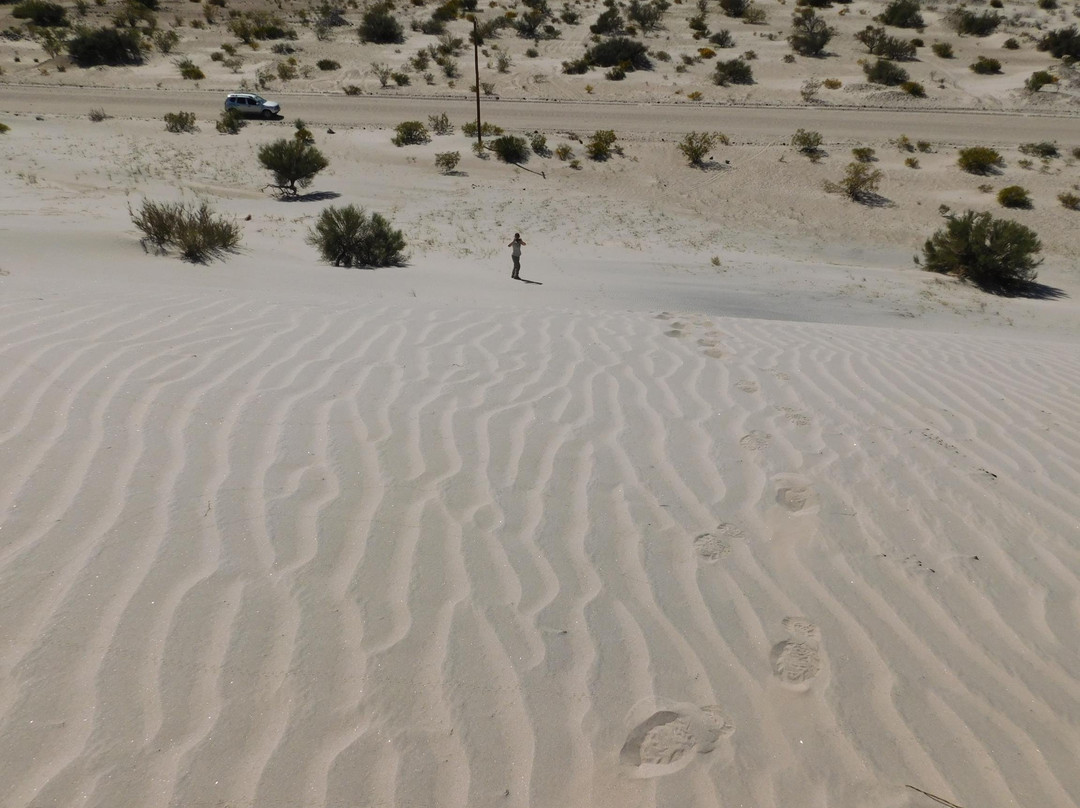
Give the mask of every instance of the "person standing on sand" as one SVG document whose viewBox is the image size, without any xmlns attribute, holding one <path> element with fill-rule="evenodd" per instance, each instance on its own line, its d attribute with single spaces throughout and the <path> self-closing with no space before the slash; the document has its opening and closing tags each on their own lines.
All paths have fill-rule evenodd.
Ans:
<svg viewBox="0 0 1080 808">
<path fill-rule="evenodd" d="M 522 240 L 519 233 L 515 233 L 513 241 L 508 245 L 512 251 L 512 256 L 513 266 L 511 278 L 519 280 L 521 247 L 527 244 Z"/>
</svg>

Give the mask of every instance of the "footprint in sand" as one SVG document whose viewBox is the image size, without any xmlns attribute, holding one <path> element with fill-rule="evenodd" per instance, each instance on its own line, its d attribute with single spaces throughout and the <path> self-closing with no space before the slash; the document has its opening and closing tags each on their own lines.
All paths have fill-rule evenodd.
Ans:
<svg viewBox="0 0 1080 808">
<path fill-rule="evenodd" d="M 675 316 L 671 313 L 667 312 L 662 312 L 656 315 L 656 319 L 669 320 Z"/>
<path fill-rule="evenodd" d="M 735 383 L 735 387 L 739 390 L 746 393 L 755 393 L 759 391 L 760 387 L 756 381 L 750 380 L 741 380 Z"/>
<path fill-rule="evenodd" d="M 776 502 L 790 514 L 795 515 L 808 515 L 816 513 L 819 508 L 817 496 L 813 489 L 805 479 L 797 475 L 780 475 L 773 479 L 776 486 Z"/>
<path fill-rule="evenodd" d="M 764 449 L 769 446 L 772 438 L 771 434 L 758 430 L 753 430 L 739 440 L 739 444 L 742 448 L 753 451 Z"/>
<path fill-rule="evenodd" d="M 804 413 L 789 407 L 777 407 L 778 410 L 784 413 L 787 419 L 796 426 L 808 426 L 811 422 L 810 417 Z"/>
<path fill-rule="evenodd" d="M 681 338 L 684 332 L 679 329 L 675 328 L 664 332 L 665 336 L 676 338 Z"/>
<path fill-rule="evenodd" d="M 713 531 L 701 534 L 694 539 L 693 543 L 696 553 L 701 561 L 712 565 L 731 552 L 730 540 L 741 538 L 743 534 L 741 529 L 734 525 L 726 523 L 720 523 Z"/>
<path fill-rule="evenodd" d="M 717 359 L 722 359 L 727 355 L 722 348 L 712 347 L 703 351 L 704 355 L 710 358 Z"/>
<path fill-rule="evenodd" d="M 693 705 L 674 705 L 669 709 L 658 710 L 636 725 L 629 733 L 620 753 L 620 762 L 629 769 L 631 776 L 639 778 L 659 777 L 679 771 L 692 761 L 694 752 L 705 754 L 713 750 L 721 738 L 730 736 L 735 730 L 734 726 L 717 704 L 699 708 Z"/>
<path fill-rule="evenodd" d="M 774 674 L 784 686 L 800 692 L 808 690 L 822 669 L 822 657 L 819 646 L 820 636 L 818 627 L 803 618 L 787 617 L 782 623 L 793 639 L 778 643 L 772 648 L 771 661 Z"/>
</svg>

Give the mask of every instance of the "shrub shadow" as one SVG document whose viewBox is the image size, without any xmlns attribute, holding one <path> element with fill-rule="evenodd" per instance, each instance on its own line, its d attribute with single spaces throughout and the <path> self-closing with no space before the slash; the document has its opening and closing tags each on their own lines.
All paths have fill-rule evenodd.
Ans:
<svg viewBox="0 0 1080 808">
<path fill-rule="evenodd" d="M 291 202 L 305 202 L 324 201 L 334 199 L 341 197 L 341 193 L 330 191 L 318 191 L 304 194 L 298 194 L 294 196 L 286 196 L 280 197 L 280 201 Z"/>
<path fill-rule="evenodd" d="M 896 207 L 896 203 L 890 199 L 874 192 L 862 192 L 852 200 L 864 206 L 874 208 L 887 208 Z"/>
<path fill-rule="evenodd" d="M 709 159 L 695 164 L 694 167 L 701 171 L 710 172 L 726 171 L 732 169 L 730 162 L 726 160 L 722 162 L 717 160 Z"/>
<path fill-rule="evenodd" d="M 1003 297 L 1022 298 L 1036 300 L 1058 300 L 1070 297 L 1064 290 L 1034 281 L 1013 283 L 1008 286 L 993 288 L 988 288 L 984 290 Z"/>
</svg>

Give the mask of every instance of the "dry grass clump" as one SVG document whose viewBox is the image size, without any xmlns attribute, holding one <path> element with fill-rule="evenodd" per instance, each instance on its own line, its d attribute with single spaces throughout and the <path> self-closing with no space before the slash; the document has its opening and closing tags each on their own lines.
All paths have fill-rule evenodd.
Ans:
<svg viewBox="0 0 1080 808">
<path fill-rule="evenodd" d="M 171 133 L 194 133 L 198 130 L 195 113 L 182 111 L 174 113 L 166 113 L 164 116 L 165 130 Z"/>
<path fill-rule="evenodd" d="M 177 248 L 181 256 L 190 261 L 202 263 L 210 259 L 223 257 L 224 253 L 234 251 L 240 242 L 241 228 L 235 220 L 217 215 L 205 201 L 196 206 L 180 202 L 173 203 L 144 200 L 138 211 L 129 210 L 133 224 L 144 234 L 141 240 L 144 246 L 151 244 L 160 255 L 166 253 L 171 246 Z"/>
</svg>

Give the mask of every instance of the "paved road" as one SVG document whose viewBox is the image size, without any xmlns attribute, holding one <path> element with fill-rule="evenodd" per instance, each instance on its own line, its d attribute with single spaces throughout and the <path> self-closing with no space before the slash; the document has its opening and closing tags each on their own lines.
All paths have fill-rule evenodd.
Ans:
<svg viewBox="0 0 1080 808">
<path fill-rule="evenodd" d="M 1080 117 L 956 111 L 921 111 L 810 107 L 754 107 L 503 100 L 484 99 L 483 116 L 511 130 L 590 130 L 607 127 L 625 135 L 636 133 L 680 134 L 693 130 L 722 130 L 735 140 L 755 142 L 789 138 L 795 127 L 821 131 L 827 140 L 859 139 L 879 142 L 906 133 L 913 138 L 948 143 L 1017 143 L 1038 140 L 1055 140 L 1066 145 L 1080 145 Z M 0 112 L 82 116 L 97 106 L 116 117 L 156 118 L 181 109 L 194 112 L 203 120 L 215 118 L 223 107 L 221 91 L 177 91 L 0 85 Z M 471 98 L 433 98 L 266 93 L 281 102 L 286 120 L 300 117 L 317 126 L 394 125 L 402 121 L 447 111 L 456 122 L 473 118 L 476 104 Z"/>
</svg>

